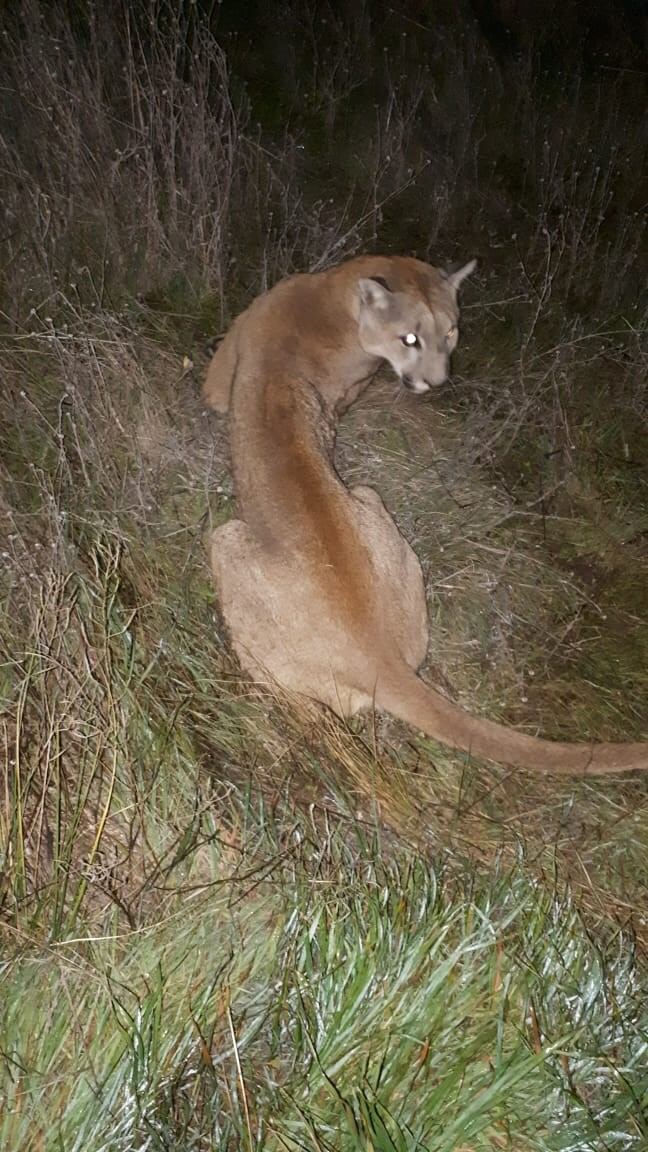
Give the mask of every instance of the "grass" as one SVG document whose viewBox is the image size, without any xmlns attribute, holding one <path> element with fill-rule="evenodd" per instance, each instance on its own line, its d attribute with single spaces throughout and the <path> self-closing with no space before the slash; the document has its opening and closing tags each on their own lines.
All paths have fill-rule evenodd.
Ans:
<svg viewBox="0 0 648 1152">
<path fill-rule="evenodd" d="M 486 882 L 451 885 L 411 853 L 384 860 L 379 839 L 352 827 L 298 822 L 280 843 L 264 810 L 247 810 L 247 826 L 223 841 L 216 809 L 205 812 L 209 834 L 155 926 L 130 933 L 65 939 L 36 954 L 24 947 L 6 974 L 2 1032 L 9 1092 L 1 1126 L 4 1146 L 114 1149 L 231 1147 L 376 1149 L 453 1148 L 457 1147 L 580 1148 L 594 1133 L 606 1148 L 640 1148 L 645 1137 L 645 990 L 639 986 L 632 958 L 613 942 L 603 953 L 586 938 L 571 903 L 531 888 L 518 872 L 496 868 Z"/>
<path fill-rule="evenodd" d="M 342 423 L 337 460 L 346 482 L 375 484 L 420 556 L 427 576 L 431 637 L 426 675 L 471 709 L 554 737 L 642 738 L 648 730 L 646 327 L 638 180 L 648 143 L 632 70 L 603 81 L 591 62 L 545 71 L 532 51 L 498 61 L 473 25 L 453 12 L 406 38 L 396 17 L 351 8 L 345 17 L 306 5 L 282 9 L 261 55 L 226 11 L 214 25 L 179 6 L 158 5 L 155 35 L 135 4 L 117 21 L 63 2 L 45 8 L 28 0 L 10 13 L 0 51 L 3 77 L 0 376 L 0 692 L 3 769 L 0 781 L 0 1141 L 4 1150 L 296 1150 L 622 1150 L 646 1147 L 646 990 L 648 804 L 644 779 L 558 782 L 466 761 L 384 716 L 342 724 L 299 701 L 272 699 L 241 679 L 221 629 L 206 561 L 205 534 L 234 511 L 225 422 L 204 412 L 199 393 L 205 344 L 253 294 L 294 268 L 317 268 L 361 248 L 413 251 L 433 259 L 480 255 L 480 269 L 466 296 L 453 385 L 421 404 L 381 378 Z"/>
</svg>

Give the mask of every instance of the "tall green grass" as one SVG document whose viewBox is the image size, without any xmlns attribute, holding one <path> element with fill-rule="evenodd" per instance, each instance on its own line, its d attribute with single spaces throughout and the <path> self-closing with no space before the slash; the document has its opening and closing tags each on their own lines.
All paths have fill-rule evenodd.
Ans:
<svg viewBox="0 0 648 1152">
<path fill-rule="evenodd" d="M 229 1148 L 377 1150 L 426 1149 L 640 1149 L 646 1141 L 646 991 L 621 937 L 602 948 L 589 940 L 569 899 L 530 887 L 521 868 L 494 870 L 488 881 L 451 883 L 409 852 L 382 859 L 379 841 L 348 825 L 315 826 L 296 820 L 288 838 L 279 842 L 260 808 L 246 812 L 249 849 L 235 862 L 216 840 L 200 855 L 200 870 L 190 867 L 166 914 L 156 925 L 138 931 L 77 936 L 35 949 L 24 946 L 3 967 L 1 1041 L 6 1092 L 0 1130 L 6 1150 L 41 1148 L 116 1150 Z"/>
</svg>

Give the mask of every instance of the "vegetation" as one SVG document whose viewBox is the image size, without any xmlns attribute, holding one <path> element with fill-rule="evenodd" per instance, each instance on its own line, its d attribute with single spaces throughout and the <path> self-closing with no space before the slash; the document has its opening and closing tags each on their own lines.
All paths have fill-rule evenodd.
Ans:
<svg viewBox="0 0 648 1152">
<path fill-rule="evenodd" d="M 465 293 L 454 383 L 428 403 L 400 394 L 385 376 L 343 422 L 337 459 L 345 479 L 374 483 L 419 553 L 427 573 L 432 640 L 426 674 L 469 707 L 527 729 L 565 738 L 645 738 L 648 731 L 648 463 L 646 367 L 645 70 L 621 4 L 607 42 L 580 41 L 579 5 L 565 4 L 552 40 L 524 4 L 509 40 L 480 4 L 381 6 L 297 2 L 269 9 L 145 0 L 116 6 L 23 0 L 6 13 L 0 47 L 0 374 L 0 727 L 3 750 L 0 808 L 0 1146 L 8 1152 L 205 1152 L 209 1149 L 330 1152 L 637 1151 L 648 1146 L 647 803 L 646 779 L 568 782 L 517 774 L 451 754 L 390 719 L 375 717 L 345 726 L 302 702 L 270 698 L 241 679 L 221 630 L 205 557 L 205 533 L 233 513 L 225 423 L 204 412 L 199 395 L 206 344 L 254 294 L 294 269 L 321 268 L 359 250 L 411 251 L 436 263 L 479 256 L 479 271 Z"/>
</svg>

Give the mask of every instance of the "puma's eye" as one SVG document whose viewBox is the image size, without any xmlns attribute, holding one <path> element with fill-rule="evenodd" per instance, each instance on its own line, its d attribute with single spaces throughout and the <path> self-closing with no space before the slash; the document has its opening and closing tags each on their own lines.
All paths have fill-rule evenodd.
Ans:
<svg viewBox="0 0 648 1152">
<path fill-rule="evenodd" d="M 447 331 L 446 336 L 446 341 L 450 341 L 456 337 L 457 333 L 457 327 L 453 326 Z"/>
<path fill-rule="evenodd" d="M 404 335 L 400 337 L 401 341 L 405 346 L 412 347 L 419 347 L 419 340 L 416 334 L 412 332 L 409 332 Z"/>
</svg>

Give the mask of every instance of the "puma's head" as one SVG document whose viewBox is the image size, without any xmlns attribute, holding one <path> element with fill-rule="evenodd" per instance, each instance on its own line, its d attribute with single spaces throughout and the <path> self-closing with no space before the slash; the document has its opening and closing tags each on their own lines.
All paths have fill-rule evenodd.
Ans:
<svg viewBox="0 0 648 1152">
<path fill-rule="evenodd" d="M 365 278 L 358 281 L 359 300 L 359 340 L 364 351 L 388 361 L 405 386 L 412 392 L 421 393 L 444 383 L 448 375 L 449 359 L 458 342 L 458 322 L 457 291 L 462 282 L 475 268 L 476 261 L 472 261 L 454 273 L 439 273 L 439 286 L 433 310 L 422 296 L 410 291 L 392 291 L 384 278 Z"/>
</svg>

